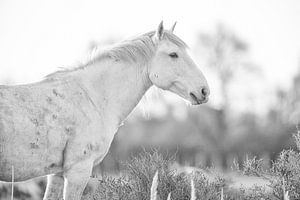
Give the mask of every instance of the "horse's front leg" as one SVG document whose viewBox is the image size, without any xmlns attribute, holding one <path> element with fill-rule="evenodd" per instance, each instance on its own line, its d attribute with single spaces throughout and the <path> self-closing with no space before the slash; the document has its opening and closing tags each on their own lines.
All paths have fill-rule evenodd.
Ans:
<svg viewBox="0 0 300 200">
<path fill-rule="evenodd" d="M 83 161 L 81 162 L 76 164 L 71 167 L 65 174 L 65 181 L 67 181 L 65 187 L 64 196 L 64 200 L 80 200 L 83 192 L 90 178 L 92 171 L 93 166 L 93 162 Z"/>
<path fill-rule="evenodd" d="M 63 195 L 64 181 L 64 177 L 60 174 L 56 174 L 54 175 L 49 175 L 47 178 L 47 187 L 44 196 L 43 200 L 63 200 Z"/>
</svg>

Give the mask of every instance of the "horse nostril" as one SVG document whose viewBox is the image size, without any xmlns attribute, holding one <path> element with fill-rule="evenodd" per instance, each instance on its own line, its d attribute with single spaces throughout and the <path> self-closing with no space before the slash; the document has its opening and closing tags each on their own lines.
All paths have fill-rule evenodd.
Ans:
<svg viewBox="0 0 300 200">
<path fill-rule="evenodd" d="M 193 97 L 191 98 L 197 102 L 198 100 L 198 99 L 194 93 L 190 92 L 190 96 Z"/>
<path fill-rule="evenodd" d="M 209 89 L 207 87 L 203 87 L 201 90 L 201 92 L 204 97 L 208 96 L 209 92 Z"/>
</svg>

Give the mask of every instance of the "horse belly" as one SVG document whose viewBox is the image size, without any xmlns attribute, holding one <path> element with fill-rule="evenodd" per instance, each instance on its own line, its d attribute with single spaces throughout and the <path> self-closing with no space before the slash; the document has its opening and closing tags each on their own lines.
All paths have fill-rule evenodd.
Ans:
<svg viewBox="0 0 300 200">
<path fill-rule="evenodd" d="M 62 138 L 58 137 L 59 133 L 48 130 L 37 129 L 29 125 L 24 126 L 24 121 L 19 123 L 17 119 L 13 121 L 18 122 L 13 124 L 11 119 L 4 120 L 0 118 L 0 181 L 11 181 L 13 170 L 14 172 L 14 181 L 24 181 L 36 177 L 59 172 L 62 171 L 63 153 L 66 141 Z"/>
<path fill-rule="evenodd" d="M 19 181 L 23 181 L 37 177 L 55 173 L 62 172 L 62 152 L 58 150 L 53 150 L 53 149 L 48 152 L 34 150 L 34 151 L 27 149 L 23 149 L 27 151 L 21 151 L 17 151 L 10 150 L 14 152 L 4 152 L 0 153 L 0 181 L 5 181 L 10 182 L 12 179 L 12 175 L 14 172 L 14 181 L 18 182 Z"/>
<path fill-rule="evenodd" d="M 63 152 L 58 149 L 52 149 L 48 150 L 48 152 L 44 150 L 42 151 L 23 148 L 22 151 L 16 151 L 12 149 L 8 151 L 7 150 L 1 153 L 0 154 L 0 181 L 6 181 L 10 182 L 12 179 L 12 173 L 14 173 L 14 181 L 23 181 L 37 177 L 60 172 L 62 171 L 62 163 L 63 155 L 62 157 Z"/>
</svg>

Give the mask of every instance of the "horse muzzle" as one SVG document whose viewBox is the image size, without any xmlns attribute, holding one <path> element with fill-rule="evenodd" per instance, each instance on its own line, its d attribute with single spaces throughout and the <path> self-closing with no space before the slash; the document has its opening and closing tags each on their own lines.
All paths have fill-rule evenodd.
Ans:
<svg viewBox="0 0 300 200">
<path fill-rule="evenodd" d="M 205 103 L 207 103 L 209 99 L 209 93 L 210 93 L 208 88 L 206 87 L 201 88 L 199 91 L 194 91 L 189 93 L 189 94 L 191 101 L 192 105 L 199 105 Z"/>
</svg>

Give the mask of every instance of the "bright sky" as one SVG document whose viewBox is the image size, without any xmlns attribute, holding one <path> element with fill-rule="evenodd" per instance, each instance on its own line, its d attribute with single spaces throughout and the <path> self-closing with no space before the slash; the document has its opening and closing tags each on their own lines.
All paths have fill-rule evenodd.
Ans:
<svg viewBox="0 0 300 200">
<path fill-rule="evenodd" d="M 182 1 L 166 0 L 154 0 L 150 1 L 134 0 L 119 1 L 113 0 L 86 0 L 82 1 L 76 0 L 53 0 L 49 1 L 35 0 L 0 0 L 0 84 L 10 79 L 17 83 L 26 83 L 36 81 L 61 66 L 69 66 L 81 60 L 86 55 L 89 42 L 104 40 L 108 38 L 124 38 L 143 33 L 155 29 L 159 22 L 163 19 L 167 27 L 171 26 L 174 21 L 178 22 L 175 32 L 192 47 L 194 47 L 197 33 L 202 32 L 213 31 L 217 24 L 221 22 L 225 24 L 250 45 L 250 50 L 249 54 L 253 61 L 262 67 L 264 84 L 260 84 L 254 79 L 250 79 L 243 83 L 250 90 L 254 89 L 259 91 L 256 96 L 260 94 L 257 110 L 263 105 L 267 98 L 260 95 L 266 95 L 277 86 L 288 87 L 293 76 L 298 71 L 300 60 L 300 1 L 296 0 L 251 0 L 247 1 L 237 0 Z M 210 87 L 215 88 L 212 82 Z M 239 87 L 243 90 L 247 89 Z"/>
</svg>

